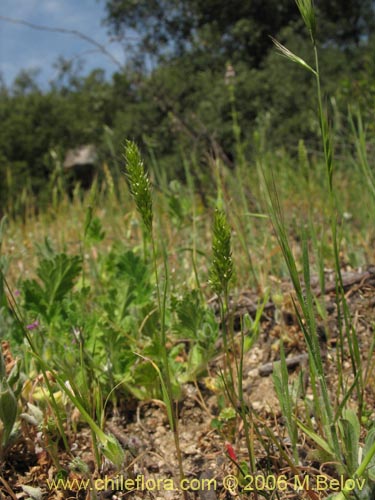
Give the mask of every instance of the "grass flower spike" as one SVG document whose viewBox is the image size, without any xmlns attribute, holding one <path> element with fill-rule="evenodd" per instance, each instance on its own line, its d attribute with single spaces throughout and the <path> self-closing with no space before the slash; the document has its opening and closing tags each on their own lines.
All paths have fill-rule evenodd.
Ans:
<svg viewBox="0 0 375 500">
<path fill-rule="evenodd" d="M 316 18 L 313 0 L 296 0 L 296 3 L 304 22 L 310 33 L 312 39 L 315 44 L 316 36 Z"/>
<path fill-rule="evenodd" d="M 316 76 L 317 72 L 307 63 L 303 59 L 292 52 L 286 47 L 279 42 L 271 36 L 271 39 L 275 45 L 279 53 L 293 62 L 300 65 L 301 66 L 305 69 L 311 72 Z"/>
<path fill-rule="evenodd" d="M 138 210 L 141 216 L 146 229 L 151 233 L 152 229 L 153 216 L 151 190 L 150 182 L 147 174 L 145 171 L 143 161 L 141 157 L 140 152 L 136 144 L 131 141 L 126 141 L 125 146 L 125 158 L 127 169 L 126 175 L 128 180 L 131 194 L 135 201 Z"/>
<path fill-rule="evenodd" d="M 209 282 L 215 292 L 219 295 L 223 293 L 226 294 L 227 292 L 229 282 L 233 274 L 233 264 L 231 252 L 231 231 L 224 212 L 217 209 L 215 213 L 214 221 L 212 249 L 213 251 L 213 260 L 209 275 Z"/>
</svg>

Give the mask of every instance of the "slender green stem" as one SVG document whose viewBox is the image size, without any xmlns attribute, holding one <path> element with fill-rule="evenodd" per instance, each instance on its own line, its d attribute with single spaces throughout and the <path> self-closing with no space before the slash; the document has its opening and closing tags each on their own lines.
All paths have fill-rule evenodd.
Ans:
<svg viewBox="0 0 375 500">
<path fill-rule="evenodd" d="M 333 171 L 331 138 L 330 138 L 327 120 L 325 117 L 323 107 L 319 66 L 319 60 L 317 46 L 314 38 L 312 38 L 314 51 L 316 78 L 318 109 L 325 161 L 327 170 L 329 190 L 329 196 L 331 212 L 331 226 L 336 267 L 336 271 L 341 287 L 342 285 L 342 280 L 339 262 L 339 254 L 337 242 L 337 226 L 335 200 L 333 188 Z M 325 377 L 322 371 L 322 367 L 320 367 L 318 379 L 319 379 L 328 420 L 332 441 L 335 451 L 337 457 L 340 457 L 340 448 L 336 428 L 334 424 L 334 418 L 332 408 Z"/>
<path fill-rule="evenodd" d="M 363 379 L 359 355 L 359 350 L 355 332 L 353 328 L 344 292 L 344 288 L 340 262 L 337 228 L 337 211 L 335 195 L 333 187 L 333 148 L 329 130 L 328 121 L 324 113 L 323 106 L 320 77 L 318 52 L 315 40 L 313 40 L 315 62 L 318 108 L 324 155 L 328 178 L 329 194 L 332 240 L 335 262 L 336 284 L 336 294 L 339 308 L 339 302 L 341 301 L 344 314 L 344 319 L 347 335 L 351 361 L 353 370 L 355 377 L 358 370 L 361 372 L 357 383 L 357 391 L 360 404 L 359 404 L 361 412 L 363 389 Z"/>
<path fill-rule="evenodd" d="M 168 413 L 170 417 L 170 423 L 174 439 L 179 469 L 180 480 L 184 479 L 185 475 L 184 473 L 178 428 L 178 412 L 177 407 L 173 407 L 173 401 L 174 401 L 170 370 L 167 346 L 167 342 L 165 324 L 165 319 L 168 279 L 168 272 L 166 258 L 164 254 L 164 264 L 165 280 L 163 294 L 161 292 L 157 260 L 156 241 L 151 230 L 151 239 L 153 262 L 156 283 L 157 297 L 160 321 L 160 337 L 156 337 L 156 342 L 160 343 L 162 357 L 163 369 L 165 376 L 165 384 L 167 392 L 167 401 L 164 402 L 170 406 Z M 187 499 L 187 495 L 184 491 L 184 498 Z"/>
<path fill-rule="evenodd" d="M 255 453 L 253 440 L 249 438 L 252 433 L 253 422 L 251 420 L 251 425 L 249 425 L 248 416 L 250 414 L 250 410 L 248 410 L 244 399 L 243 386 L 243 369 L 244 347 L 244 336 L 243 329 L 241 329 L 241 341 L 240 360 L 238 374 L 238 397 L 240 405 L 240 412 L 242 421 L 244 426 L 244 430 L 247 449 L 249 454 L 250 472 L 252 473 L 256 472 Z"/>
</svg>

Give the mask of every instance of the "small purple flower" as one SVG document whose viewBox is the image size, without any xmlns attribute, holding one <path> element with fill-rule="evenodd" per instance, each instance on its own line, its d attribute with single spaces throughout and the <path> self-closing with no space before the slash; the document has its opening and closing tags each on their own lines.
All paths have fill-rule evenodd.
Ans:
<svg viewBox="0 0 375 500">
<path fill-rule="evenodd" d="M 28 325 L 26 325 L 26 329 L 31 330 L 33 330 L 39 327 L 39 322 L 40 321 L 36 320 L 34 322 Z"/>
<path fill-rule="evenodd" d="M 16 289 L 15 291 L 14 289 L 14 296 L 20 296 L 20 292 L 21 294 L 20 290 Z"/>
</svg>

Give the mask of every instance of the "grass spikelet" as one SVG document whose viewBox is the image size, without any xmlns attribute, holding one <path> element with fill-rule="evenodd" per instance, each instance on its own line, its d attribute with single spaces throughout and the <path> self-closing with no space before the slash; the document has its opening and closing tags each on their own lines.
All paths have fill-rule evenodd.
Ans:
<svg viewBox="0 0 375 500">
<path fill-rule="evenodd" d="M 209 282 L 214 291 L 219 295 L 223 294 L 227 295 L 228 285 L 233 273 L 233 263 L 231 251 L 231 231 L 225 215 L 224 211 L 216 209 L 215 213 L 213 231 L 213 240 L 212 242 L 213 258 L 212 264 L 209 275 Z"/>
<path fill-rule="evenodd" d="M 127 169 L 126 174 L 131 194 L 134 199 L 138 210 L 142 218 L 145 227 L 150 234 L 152 230 L 153 215 L 151 191 L 151 187 L 149 179 L 144 167 L 143 161 L 141 157 L 140 152 L 137 146 L 134 142 L 127 140 L 125 144 L 125 158 Z"/>
<path fill-rule="evenodd" d="M 292 52 L 286 47 L 271 36 L 271 39 L 275 45 L 279 53 L 283 56 L 295 63 L 300 65 L 301 66 L 305 69 L 311 72 L 316 76 L 317 72 L 307 63 L 303 59 Z"/>
<path fill-rule="evenodd" d="M 296 0 L 296 3 L 304 22 L 310 33 L 312 39 L 315 44 L 316 36 L 316 18 L 313 0 Z"/>
</svg>

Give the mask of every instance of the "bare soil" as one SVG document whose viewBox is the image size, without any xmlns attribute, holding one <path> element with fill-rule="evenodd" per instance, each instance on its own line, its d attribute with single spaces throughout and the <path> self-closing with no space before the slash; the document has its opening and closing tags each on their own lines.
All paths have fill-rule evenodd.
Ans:
<svg viewBox="0 0 375 500">
<path fill-rule="evenodd" d="M 284 291 L 280 304 L 267 303 L 262 318 L 261 333 L 254 347 L 245 354 L 243 385 L 251 421 L 250 440 L 256 459 L 254 477 L 240 480 L 240 473 L 235 463 L 248 462 L 248 453 L 243 425 L 238 417 L 223 422 L 220 431 L 211 424 L 219 419 L 220 407 L 225 399 L 213 383 L 224 361 L 220 355 L 210 364 L 209 373 L 195 384 L 187 384 L 183 389 L 184 396 L 180 402 L 178 428 L 187 490 L 183 492 L 179 485 L 180 477 L 173 434 L 170 429 L 164 404 L 159 401 L 125 401 L 108 417 L 107 431 L 115 435 L 124 448 L 126 458 L 121 470 L 114 470 L 110 463 L 103 463 L 101 470 L 96 470 L 89 430 L 73 412 L 71 419 L 76 419 L 76 432 L 68 436 L 71 454 L 65 452 L 61 442 L 52 443 L 32 426 L 24 422 L 20 439 L 8 452 L 0 467 L 0 499 L 40 499 L 87 498 L 110 499 L 132 498 L 136 500 L 147 499 L 220 500 L 236 498 L 320 499 L 329 496 L 331 483 L 323 484 L 321 489 L 310 486 L 322 473 L 331 479 L 340 479 L 334 466 L 316 454 L 316 445 L 301 433 L 299 447 L 300 465 L 293 466 L 290 444 L 273 385 L 272 376 L 273 362 L 279 359 L 280 338 L 284 342 L 292 380 L 302 371 L 308 400 L 312 397 L 305 342 L 294 311 L 290 283 L 278 283 Z M 354 327 L 358 336 L 364 370 L 367 377 L 365 397 L 368 421 L 375 420 L 375 386 L 374 359 L 368 359 L 374 337 L 375 279 L 374 267 L 363 270 L 343 272 L 345 291 Z M 321 295 L 316 282 L 316 293 L 328 314 L 319 321 L 318 328 L 329 388 L 334 400 L 338 385 L 337 354 L 340 343 L 339 320 L 335 296 L 335 286 L 332 273 L 327 273 L 326 293 Z M 239 325 L 241 316 L 246 312 L 254 315 L 259 299 L 253 291 L 245 291 L 231 299 L 235 325 Z M 47 482 L 55 477 L 59 470 L 61 477 L 71 480 L 91 479 L 88 484 L 71 482 L 68 489 L 50 489 Z M 344 326 L 344 383 L 348 386 L 354 379 Z M 308 474 L 312 482 L 299 490 L 295 485 Z M 357 411 L 357 401 L 354 391 L 347 404 Z M 72 456 L 81 461 L 81 466 L 72 467 Z M 273 442 L 267 429 L 277 437 L 279 447 Z M 12 355 L 7 351 L 8 367 L 12 362 Z M 217 310 L 217 304 L 214 298 L 208 302 Z"/>
</svg>

